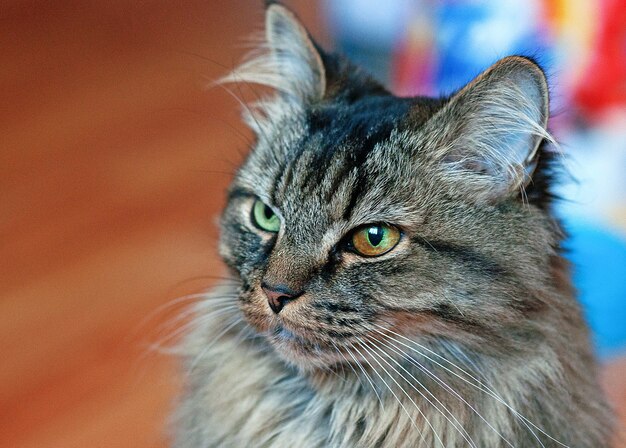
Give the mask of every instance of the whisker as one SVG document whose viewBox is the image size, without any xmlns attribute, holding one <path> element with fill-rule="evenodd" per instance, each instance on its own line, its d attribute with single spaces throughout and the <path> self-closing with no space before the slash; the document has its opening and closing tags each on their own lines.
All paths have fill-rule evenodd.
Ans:
<svg viewBox="0 0 626 448">
<path fill-rule="evenodd" d="M 496 431 L 477 410 L 448 385 L 437 377 L 418 362 L 411 357 L 405 352 L 390 344 L 380 341 L 384 345 L 393 351 L 406 359 L 421 370 L 426 373 L 453 393 L 473 410 L 482 420 L 486 422 L 488 426 L 496 432 L 496 434 L 500 435 L 506 443 L 513 446 Z M 431 396 L 448 412 L 455 421 L 457 423 L 462 427 L 462 425 L 449 409 L 416 378 L 409 372 L 401 366 L 401 364 L 394 360 L 398 365 L 401 368 L 405 371 Z M 476 446 L 468 432 L 464 428 L 464 432 L 470 437 L 471 442 L 466 439 L 471 446 Z"/>
<path fill-rule="evenodd" d="M 385 360 L 375 348 L 363 341 L 357 337 L 357 339 L 363 348 L 365 349 L 367 344 L 374 359 L 388 375 L 391 379 L 400 389 L 409 400 L 415 407 L 420 415 L 423 417 L 427 424 L 431 429 L 436 439 L 442 447 L 446 448 L 440 437 L 435 429 L 427 417 L 420 408 L 410 395 L 377 360 L 377 358 L 384 362 L 402 378 L 410 385 L 411 385 L 409 381 L 390 364 Z"/>
<path fill-rule="evenodd" d="M 203 309 L 208 308 L 217 307 L 216 305 L 232 304 L 235 299 L 230 297 L 216 299 L 204 300 L 193 303 L 187 306 L 180 312 L 171 318 L 159 325 L 156 330 L 159 333 L 166 331 L 175 326 L 180 322 L 184 320 L 191 315 L 196 314 L 202 317 Z"/>
<path fill-rule="evenodd" d="M 145 358 L 151 353 L 158 353 L 170 355 L 175 355 L 184 354 L 178 345 L 172 346 L 168 346 L 165 344 L 169 341 L 177 339 L 180 335 L 186 332 L 191 327 L 195 325 L 211 319 L 216 315 L 221 314 L 226 310 L 230 308 L 230 306 L 222 306 L 209 313 L 202 315 L 197 319 L 191 321 L 182 326 L 175 331 L 169 333 L 164 336 L 152 341 L 148 341 L 145 345 L 145 348 L 139 358 L 140 361 Z M 159 333 L 163 332 L 165 330 L 160 330 Z M 233 310 L 237 307 L 233 306 Z"/>
<path fill-rule="evenodd" d="M 419 428 L 410 414 L 402 402 L 389 385 L 376 370 L 372 364 L 367 360 L 353 344 L 350 344 L 368 364 L 372 369 L 373 371 L 380 379 L 394 397 L 404 412 L 408 417 L 412 425 L 418 432 L 422 441 L 422 442 L 426 443 L 423 433 Z M 384 367 L 373 358 L 386 374 L 391 377 Z M 365 351 L 370 352 L 365 347 L 361 345 L 361 346 Z"/>
<path fill-rule="evenodd" d="M 157 347 L 164 346 L 165 342 L 171 341 L 176 339 L 180 336 L 188 331 L 195 326 L 199 326 L 214 319 L 217 316 L 231 312 L 235 313 L 239 308 L 235 305 L 224 305 L 224 306 L 216 309 L 208 313 L 200 315 L 197 319 L 194 319 L 167 335 L 153 344 Z"/>
<path fill-rule="evenodd" d="M 359 375 L 358 375 L 356 371 L 348 361 L 346 357 L 342 354 L 340 350 L 334 342 L 334 341 L 330 340 L 330 342 L 333 346 L 335 351 L 340 355 L 352 370 L 362 387 L 364 387 L 364 386 Z M 345 377 L 346 374 L 343 363 L 341 363 L 342 375 Z"/>
<path fill-rule="evenodd" d="M 231 329 L 238 324 L 242 322 L 241 316 L 235 316 L 235 320 L 232 319 L 228 322 L 232 322 L 227 326 L 214 338 L 212 342 L 202 349 L 192 362 L 187 373 L 191 374 L 198 364 L 204 357 L 209 350 L 211 348 Z"/>
<path fill-rule="evenodd" d="M 392 330 L 388 328 L 375 323 L 373 325 L 396 336 L 401 338 L 409 342 L 430 353 L 436 357 L 449 364 L 478 383 L 482 385 L 483 383 L 478 379 L 473 376 L 468 372 L 463 369 L 448 359 L 438 353 L 427 347 Z"/>
<path fill-rule="evenodd" d="M 139 333 L 148 323 L 154 319 L 161 313 L 181 303 L 199 299 L 205 297 L 208 293 L 197 293 L 193 294 L 190 294 L 179 297 L 162 304 L 150 312 L 139 321 L 134 330 L 131 337 Z"/>
<path fill-rule="evenodd" d="M 382 400 L 372 380 L 365 370 L 363 366 L 362 365 L 352 353 L 351 350 L 347 349 L 347 352 L 352 358 L 364 375 L 372 388 L 380 404 L 382 409 L 384 410 L 384 405 Z M 350 343 L 351 346 L 354 350 L 354 346 Z"/>
<path fill-rule="evenodd" d="M 395 335 L 410 342 L 431 353 L 446 362 L 450 364 L 480 384 L 478 385 L 468 380 L 462 376 L 448 368 L 432 358 L 414 348 L 396 340 L 396 342 L 412 350 L 468 384 L 490 396 L 503 405 L 515 415 L 524 425 L 540 444 L 544 448 L 546 447 L 535 432 L 530 428 L 529 424 L 548 437 L 564 447 L 569 448 L 568 446 L 555 439 L 529 420 L 507 403 L 493 390 L 484 385 L 482 382 L 446 358 L 426 347 L 391 330 L 377 324 L 373 324 Z M 381 331 L 375 330 L 376 331 L 384 335 Z"/>
<path fill-rule="evenodd" d="M 224 85 L 225 83 L 221 80 L 216 81 L 218 82 L 213 81 L 212 86 L 217 86 L 221 88 L 235 99 L 240 105 L 247 113 L 246 117 L 247 116 L 255 122 L 257 130 L 262 135 L 265 140 L 270 141 L 264 127 L 259 121 L 253 109 L 255 107 L 247 104 L 243 99 L 243 98 L 237 95 L 230 89 Z M 240 88 L 241 83 L 248 84 L 237 74 L 235 69 L 235 71 L 231 72 L 230 77 L 234 80 L 237 87 L 239 91 L 240 95 L 242 95 Z"/>
<path fill-rule="evenodd" d="M 415 381 L 430 396 L 449 414 L 454 421 L 454 423 L 426 396 L 407 380 L 408 383 L 430 404 L 443 415 L 449 423 L 453 425 L 461 435 L 471 446 L 476 447 L 475 443 L 468 432 L 450 410 L 422 383 L 412 374 L 398 362 L 395 358 L 384 351 L 381 351 L 401 369 Z M 411 358 L 407 356 L 404 352 L 396 350 L 390 345 L 382 341 L 379 342 L 401 356 L 410 360 Z"/>
<path fill-rule="evenodd" d="M 438 342 L 444 346 L 449 353 L 458 361 L 465 366 L 472 368 L 472 370 L 482 377 L 485 383 L 488 383 L 488 379 L 485 373 L 478 367 L 476 363 L 467 356 L 467 354 L 452 344 L 443 340 Z M 463 356 L 464 360 L 460 358 Z"/>
</svg>

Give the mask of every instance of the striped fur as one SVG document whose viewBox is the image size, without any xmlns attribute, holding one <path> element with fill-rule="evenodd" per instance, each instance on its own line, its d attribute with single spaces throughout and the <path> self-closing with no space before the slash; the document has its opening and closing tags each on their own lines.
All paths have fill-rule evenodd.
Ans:
<svg viewBox="0 0 626 448">
<path fill-rule="evenodd" d="M 292 14 L 279 4 L 270 4 L 267 15 L 268 58 L 248 63 L 225 80 L 266 83 L 277 90 L 276 96 L 265 99 L 247 116 L 258 136 L 255 146 L 235 177 L 221 221 L 220 252 L 234 280 L 206 296 L 198 306 L 196 321 L 182 348 L 186 362 L 187 387 L 174 419 L 175 447 L 559 447 L 608 447 L 611 419 L 598 385 L 588 332 L 569 281 L 569 268 L 559 252 L 563 235 L 550 209 L 550 184 L 555 163 L 546 126 L 548 114 L 547 88 L 542 70 L 528 58 L 504 58 L 450 98 L 397 98 L 342 58 L 321 51 Z M 364 258 L 347 249 L 346 240 L 360 225 L 383 222 L 395 225 L 403 232 L 398 246 L 380 257 Z M 282 284 L 304 293 L 277 314 L 272 311 L 260 286 L 262 281 Z M 251 221 L 251 206 L 258 197 L 274 210 L 282 222 L 277 235 L 261 231 Z"/>
</svg>

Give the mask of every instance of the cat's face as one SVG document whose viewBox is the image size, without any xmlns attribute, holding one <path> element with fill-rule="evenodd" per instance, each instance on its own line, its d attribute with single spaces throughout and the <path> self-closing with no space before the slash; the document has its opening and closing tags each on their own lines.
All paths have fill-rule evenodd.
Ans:
<svg viewBox="0 0 626 448">
<path fill-rule="evenodd" d="M 515 339 L 535 332 L 532 317 L 544 305 L 532 286 L 546 279 L 549 262 L 539 255 L 550 247 L 549 219 L 539 207 L 525 201 L 523 191 L 536 164 L 547 113 L 543 76 L 534 64 L 518 57 L 502 61 L 450 99 L 398 99 L 346 64 L 319 54 L 302 28 L 288 12 L 276 5 L 268 10 L 268 40 L 273 57 L 272 70 L 293 71 L 278 88 L 284 93 L 261 105 L 263 116 L 247 115 L 258 136 L 256 146 L 234 180 L 222 219 L 221 254 L 241 280 L 240 308 L 247 321 L 285 359 L 304 369 L 322 368 L 360 356 L 364 344 L 389 332 L 400 335 L 446 338 L 477 350 L 505 350 L 515 346 Z"/>
</svg>

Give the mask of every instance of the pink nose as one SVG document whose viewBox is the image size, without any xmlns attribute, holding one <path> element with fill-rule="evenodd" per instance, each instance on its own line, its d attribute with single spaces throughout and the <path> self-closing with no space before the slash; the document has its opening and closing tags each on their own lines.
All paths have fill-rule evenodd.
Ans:
<svg viewBox="0 0 626 448">
<path fill-rule="evenodd" d="M 277 314 L 283 309 L 285 305 L 298 297 L 302 293 L 297 293 L 288 288 L 287 286 L 283 285 L 270 286 L 264 283 L 261 286 L 268 299 L 268 303 L 273 312 Z"/>
</svg>

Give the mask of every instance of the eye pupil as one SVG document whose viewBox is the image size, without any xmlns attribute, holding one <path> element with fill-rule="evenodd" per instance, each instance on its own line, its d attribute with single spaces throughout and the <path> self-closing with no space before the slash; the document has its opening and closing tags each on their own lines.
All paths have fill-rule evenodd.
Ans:
<svg viewBox="0 0 626 448">
<path fill-rule="evenodd" d="M 379 245 L 383 239 L 384 235 L 384 229 L 380 226 L 373 226 L 368 229 L 368 239 L 371 245 L 375 247 Z"/>
<path fill-rule="evenodd" d="M 262 230 L 275 233 L 279 231 L 280 227 L 280 220 L 272 208 L 262 202 L 261 200 L 257 199 L 254 203 L 252 208 L 251 217 L 253 224 Z"/>
<path fill-rule="evenodd" d="M 362 256 L 369 257 L 374 257 L 382 255 L 393 249 L 398 243 L 401 237 L 399 229 L 392 225 L 382 223 L 380 224 L 370 224 L 357 228 L 352 234 L 349 242 L 348 249 Z"/>
</svg>

